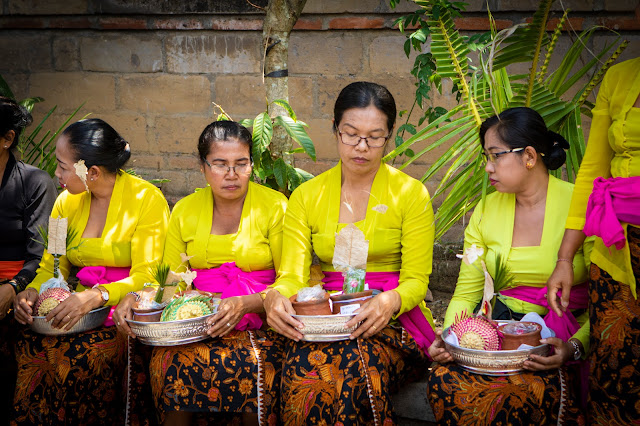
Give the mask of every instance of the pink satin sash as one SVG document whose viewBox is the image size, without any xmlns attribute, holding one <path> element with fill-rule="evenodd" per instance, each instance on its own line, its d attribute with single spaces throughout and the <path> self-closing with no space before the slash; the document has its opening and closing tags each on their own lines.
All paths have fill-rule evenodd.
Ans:
<svg viewBox="0 0 640 426">
<path fill-rule="evenodd" d="M 96 285 L 112 283 L 127 278 L 130 274 L 130 268 L 124 267 L 87 266 L 80 269 L 76 275 L 76 276 L 82 285 L 90 288 Z M 113 313 L 117 305 L 111 306 L 111 308 L 108 316 L 103 325 L 106 326 L 111 326 L 115 325 L 113 318 Z"/>
<path fill-rule="evenodd" d="M 640 176 L 625 178 L 612 178 L 606 179 L 599 177 L 594 180 L 592 193 L 589 198 L 586 213 L 586 220 L 583 232 L 588 236 L 594 235 L 600 237 L 607 248 L 614 244 L 619 251 L 626 245 L 626 240 L 621 222 L 625 222 L 634 225 L 640 225 Z"/>
<path fill-rule="evenodd" d="M 276 275 L 275 270 L 266 270 L 246 272 L 237 267 L 235 262 L 222 264 L 219 268 L 203 269 L 193 269 L 198 273 L 193 283 L 198 290 L 221 294 L 221 298 L 249 295 L 260 292 L 275 281 Z M 238 330 L 252 330 L 262 328 L 262 321 L 258 315 L 254 313 L 245 314 L 235 328 Z"/>
<path fill-rule="evenodd" d="M 580 326 L 572 313 L 568 310 L 560 317 L 550 308 L 546 297 L 547 287 L 519 286 L 518 287 L 502 290 L 498 293 L 505 296 L 511 297 L 547 308 L 548 312 L 544 318 L 546 325 L 555 332 L 556 336 L 565 341 L 569 339 L 579 330 Z M 588 309 L 588 282 L 571 287 L 569 304 L 568 309 Z M 557 297 L 562 295 L 560 290 Z"/>
<path fill-rule="evenodd" d="M 409 332 L 423 352 L 428 356 L 428 348 L 435 339 L 435 333 L 432 327 L 418 306 L 416 306 L 398 317 L 400 324 Z M 388 291 L 397 288 L 399 284 L 399 272 L 367 272 L 365 279 L 370 289 L 374 289 L 384 291 Z M 341 291 L 344 280 L 342 273 L 339 272 L 323 271 L 325 278 L 323 278 L 324 288 L 329 291 Z"/>
</svg>

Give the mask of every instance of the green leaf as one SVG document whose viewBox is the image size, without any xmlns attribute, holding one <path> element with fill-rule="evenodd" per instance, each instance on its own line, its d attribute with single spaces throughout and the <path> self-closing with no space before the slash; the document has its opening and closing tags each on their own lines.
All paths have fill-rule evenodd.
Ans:
<svg viewBox="0 0 640 426">
<path fill-rule="evenodd" d="M 238 123 L 248 129 L 252 128 L 253 124 L 253 120 L 249 119 L 243 119 L 238 122 Z"/>
<path fill-rule="evenodd" d="M 281 189 L 287 189 L 287 165 L 282 158 L 277 158 L 274 163 L 273 172 L 275 178 L 278 186 Z"/>
<path fill-rule="evenodd" d="M 44 98 L 40 97 L 30 97 L 32 98 L 27 98 L 20 101 L 19 104 L 23 106 L 27 109 L 29 113 L 31 113 L 35 104 L 39 103 L 44 101 Z"/>
<path fill-rule="evenodd" d="M 265 111 L 256 116 L 253 122 L 253 132 L 252 137 L 253 149 L 252 147 L 254 163 L 258 160 L 260 160 L 263 152 L 267 150 L 273 135 L 273 124 L 270 117 Z"/>
<path fill-rule="evenodd" d="M 301 121 L 295 121 L 291 118 L 286 116 L 277 116 L 274 120 L 275 123 L 282 126 L 293 140 L 300 144 L 309 157 L 316 161 L 316 154 L 314 145 L 305 128 L 306 124 Z"/>
<path fill-rule="evenodd" d="M 297 121 L 296 115 L 289 103 L 285 100 L 281 99 L 278 99 L 271 102 L 278 105 L 285 109 L 294 122 Z"/>
<path fill-rule="evenodd" d="M 11 99 L 15 99 L 15 97 L 12 91 L 7 83 L 1 75 L 0 76 L 0 96 L 4 96 L 9 98 Z"/>
</svg>

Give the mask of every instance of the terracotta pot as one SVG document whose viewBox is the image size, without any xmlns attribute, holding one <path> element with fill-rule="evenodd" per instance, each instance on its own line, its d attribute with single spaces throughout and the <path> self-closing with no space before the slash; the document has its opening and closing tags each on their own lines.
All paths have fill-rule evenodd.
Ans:
<svg viewBox="0 0 640 426">
<path fill-rule="evenodd" d="M 345 294 L 335 294 L 330 297 L 333 303 L 333 314 L 350 314 L 367 301 L 373 297 L 373 290 L 367 290 L 362 292 Z"/>
<path fill-rule="evenodd" d="M 133 320 L 140 322 L 159 322 L 163 311 L 164 307 L 159 309 L 132 309 L 133 313 Z"/>
<path fill-rule="evenodd" d="M 330 304 L 329 299 L 329 294 L 325 292 L 325 297 L 320 300 L 314 300 L 301 302 L 297 302 L 297 294 L 290 297 L 293 307 L 297 315 L 331 315 L 332 313 Z"/>
<path fill-rule="evenodd" d="M 526 344 L 535 347 L 540 345 L 541 334 L 542 326 L 534 322 L 522 322 L 521 324 L 535 328 L 535 331 L 516 333 L 509 331 L 509 326 L 518 323 L 512 323 L 500 325 L 497 329 L 503 334 L 502 339 L 502 350 L 516 350 L 522 344 Z"/>
</svg>

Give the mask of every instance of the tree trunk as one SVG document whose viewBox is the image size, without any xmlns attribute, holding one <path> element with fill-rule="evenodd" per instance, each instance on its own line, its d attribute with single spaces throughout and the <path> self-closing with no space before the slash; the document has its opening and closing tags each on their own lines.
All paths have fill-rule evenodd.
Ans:
<svg viewBox="0 0 640 426">
<path fill-rule="evenodd" d="M 264 62 L 264 78 L 266 98 L 269 103 L 268 112 L 272 118 L 279 115 L 287 115 L 286 111 L 278 105 L 271 104 L 272 100 L 283 99 L 289 102 L 288 89 L 288 54 L 290 34 L 306 3 L 306 0 L 269 0 L 263 27 L 263 46 L 266 51 Z M 270 150 L 274 158 L 281 158 L 288 164 L 293 165 L 293 156 L 285 153 L 291 150 L 292 143 L 290 138 L 283 127 L 279 126 L 274 129 Z"/>
</svg>

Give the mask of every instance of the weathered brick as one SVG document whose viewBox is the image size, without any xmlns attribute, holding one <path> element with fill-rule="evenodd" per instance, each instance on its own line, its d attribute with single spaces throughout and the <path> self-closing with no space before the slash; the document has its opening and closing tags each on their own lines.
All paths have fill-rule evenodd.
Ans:
<svg viewBox="0 0 640 426">
<path fill-rule="evenodd" d="M 256 9 L 253 5 L 265 8 L 268 0 L 234 1 L 206 0 L 192 1 L 142 1 L 120 0 L 91 0 L 95 8 L 106 14 L 184 14 L 201 13 L 205 14 L 220 13 L 238 13 L 245 12 L 256 13 Z"/>
<path fill-rule="evenodd" d="M 352 37 L 345 33 L 338 34 L 314 33 L 300 33 L 294 32 L 291 36 L 289 52 L 289 73 L 304 74 L 339 75 L 362 73 L 363 51 L 363 42 L 361 37 Z"/>
<path fill-rule="evenodd" d="M 563 25 L 563 31 L 582 31 L 584 23 L 584 18 L 578 17 L 570 17 L 570 15 Z M 559 23 L 561 18 L 550 18 L 547 23 L 547 31 L 554 31 Z"/>
<path fill-rule="evenodd" d="M 316 79 L 317 93 L 317 101 L 316 101 L 314 117 L 320 118 L 333 119 L 333 110 L 336 98 L 342 89 L 347 85 L 355 80 L 351 77 L 321 77 Z M 326 127 L 330 130 L 330 124 Z"/>
<path fill-rule="evenodd" d="M 0 17 L 0 28 L 5 29 L 34 29 L 45 28 L 47 23 L 43 18 L 20 17 L 14 16 L 8 17 Z"/>
<path fill-rule="evenodd" d="M 203 76 L 190 76 L 168 75 L 158 75 L 139 76 L 135 75 L 123 77 L 119 81 L 118 91 L 119 107 L 124 109 L 146 113 L 151 112 L 166 114 L 175 113 L 183 113 L 192 114 L 203 113 L 208 114 L 211 109 L 211 93 L 209 80 Z"/>
<path fill-rule="evenodd" d="M 9 65 L 3 65 L 1 69 L 13 72 L 21 72 L 23 71 L 36 72 L 48 71 L 52 69 L 51 46 L 51 42 L 49 37 L 45 35 L 22 35 L 11 32 L 4 32 L 0 37 L 0 51 L 4 57 L 11 61 Z"/>
<path fill-rule="evenodd" d="M 369 47 L 369 67 L 372 74 L 391 74 L 397 76 L 400 72 L 404 75 L 409 74 L 416 56 L 416 52 L 412 50 L 410 58 L 405 55 L 403 47 L 406 39 L 403 35 L 397 35 L 376 37 L 371 43 Z"/>
<path fill-rule="evenodd" d="M 168 72 L 183 73 L 221 73 L 238 74 L 259 73 L 262 54 L 261 45 L 261 34 L 247 33 L 238 33 L 234 34 L 224 33 L 205 34 L 197 33 L 195 34 L 184 34 L 168 37 L 165 43 Z"/>
<path fill-rule="evenodd" d="M 80 58 L 78 37 L 58 37 L 53 40 L 53 50 L 54 66 L 56 71 L 75 71 L 80 70 Z"/>
<path fill-rule="evenodd" d="M 181 154 L 168 156 L 167 161 L 167 169 L 174 169 L 186 171 L 196 171 L 200 170 L 200 163 L 197 156 L 197 152 L 186 154 Z"/>
<path fill-rule="evenodd" d="M 206 27 L 205 23 L 203 19 L 195 19 L 173 18 L 169 18 L 167 19 L 156 19 L 151 23 L 150 27 L 155 29 L 172 30 L 184 30 L 205 29 Z"/>
<path fill-rule="evenodd" d="M 598 24 L 610 29 L 617 31 L 627 30 L 640 30 L 640 17 L 633 15 L 629 16 L 609 18 L 603 17 L 597 19 Z"/>
<path fill-rule="evenodd" d="M 331 19 L 328 24 L 329 29 L 377 29 L 385 27 L 385 22 L 384 18 L 356 17 L 340 17 Z"/>
<path fill-rule="evenodd" d="M 314 110 L 313 83 L 311 78 L 303 77 L 289 77 L 289 99 L 291 105 L 299 119 L 305 121 L 311 118 Z"/>
<path fill-rule="evenodd" d="M 160 152 L 190 154 L 195 155 L 197 148 L 198 139 L 204 128 L 209 124 L 215 120 L 209 116 L 192 116 L 176 117 L 160 116 L 155 119 L 155 126 L 150 130 L 151 136 L 149 139 L 151 148 L 154 152 Z"/>
<path fill-rule="evenodd" d="M 455 26 L 459 30 L 482 31 L 486 31 L 490 30 L 490 23 L 488 17 L 463 17 L 454 19 Z M 504 19 L 495 19 L 495 24 L 497 29 L 500 30 L 507 28 L 513 25 L 513 21 Z"/>
<path fill-rule="evenodd" d="M 30 76 L 30 95 L 41 96 L 46 100 L 42 104 L 49 108 L 58 104 L 58 112 L 71 112 L 81 104 L 85 103 L 82 111 L 86 112 L 100 113 L 113 111 L 115 107 L 115 82 L 113 76 L 100 74 L 73 72 L 62 72 L 58 73 L 35 73 Z"/>
<path fill-rule="evenodd" d="M 158 38 L 152 38 L 144 36 L 137 36 L 131 34 L 125 37 L 113 35 L 105 35 L 93 38 L 82 38 L 80 46 L 81 58 L 83 69 L 90 71 L 125 72 L 154 72 L 161 71 L 163 66 L 162 51 L 162 41 Z"/>
<path fill-rule="evenodd" d="M 117 17 L 107 17 L 105 18 L 100 18 L 98 22 L 99 27 L 106 30 L 142 30 L 147 29 L 147 21 L 144 19 L 135 18 Z"/>
<path fill-rule="evenodd" d="M 23 99 L 29 96 L 28 85 L 29 74 L 20 74 L 6 73 L 2 72 L 2 77 L 7 83 L 12 91 L 16 99 Z"/>
<path fill-rule="evenodd" d="M 211 23 L 211 28 L 214 30 L 234 30 L 249 31 L 262 30 L 263 26 L 263 19 L 246 19 L 224 18 L 214 18 Z"/>
<path fill-rule="evenodd" d="M 92 27 L 91 21 L 87 17 L 80 16 L 76 17 L 56 17 L 49 19 L 47 28 L 58 29 L 87 29 Z"/>
<path fill-rule="evenodd" d="M 136 172 L 146 179 L 169 179 L 169 182 L 162 183 L 160 187 L 167 198 L 171 197 L 175 197 L 175 201 L 185 196 L 193 191 L 187 177 L 184 172 L 180 171 L 147 169 L 136 169 Z"/>
<path fill-rule="evenodd" d="M 635 0 L 604 0 L 604 9 L 608 11 L 632 11 L 640 6 L 640 4 Z"/>
<path fill-rule="evenodd" d="M 391 10 L 387 1 L 381 0 L 363 0 L 355 1 L 333 0 L 308 0 L 302 13 L 309 14 L 329 14 L 352 13 L 387 13 Z"/>
<path fill-rule="evenodd" d="M 149 144 L 147 140 L 147 123 L 145 117 L 135 114 L 115 112 L 116 113 L 104 113 L 96 112 L 91 115 L 92 118 L 99 118 L 109 123 L 123 138 L 129 142 L 132 154 L 132 156 L 138 153 L 149 151 Z"/>
<path fill-rule="evenodd" d="M 265 89 L 261 77 L 256 76 L 230 75 L 216 76 L 215 85 L 215 97 L 214 102 L 218 104 L 229 114 L 236 120 L 240 117 L 248 117 L 253 118 L 259 113 L 265 110 Z"/>
<path fill-rule="evenodd" d="M 500 10 L 501 12 L 510 11 L 529 11 L 533 12 L 539 7 L 539 0 L 499 0 L 499 6 L 496 10 Z M 562 11 L 563 8 L 570 9 L 574 11 L 589 11 L 593 10 L 594 0 L 565 0 L 562 2 L 554 2 L 551 7 L 551 10 L 556 11 Z"/>
<path fill-rule="evenodd" d="M 305 122 L 310 126 L 307 130 L 315 146 L 316 154 L 318 160 L 334 160 L 339 158 L 337 146 L 338 142 L 335 137 L 332 131 L 332 125 L 331 120 L 323 119 L 312 119 Z M 304 154 L 300 154 L 300 157 L 305 158 L 309 158 Z"/>
<path fill-rule="evenodd" d="M 640 57 L 640 35 L 634 35 L 629 34 L 622 37 L 622 39 L 625 39 L 629 41 L 629 45 L 627 47 L 620 56 L 617 61 L 617 63 L 634 58 Z M 599 35 L 594 38 L 593 44 L 595 52 L 599 52 L 604 46 L 612 43 L 618 38 L 613 35 Z"/>
<path fill-rule="evenodd" d="M 300 17 L 294 26 L 294 30 L 319 30 L 323 28 L 323 23 L 321 19 L 315 19 Z"/>
<path fill-rule="evenodd" d="M 8 2 L 9 14 L 45 15 L 61 15 L 82 14 L 87 12 L 87 6 L 88 0 L 68 0 L 62 1 L 40 0 L 11 0 Z"/>
<path fill-rule="evenodd" d="M 130 161 L 128 165 L 136 170 L 144 169 L 160 171 L 165 169 L 165 158 L 163 155 L 151 154 L 142 152 L 140 153 L 132 151 L 132 156 Z"/>
</svg>

